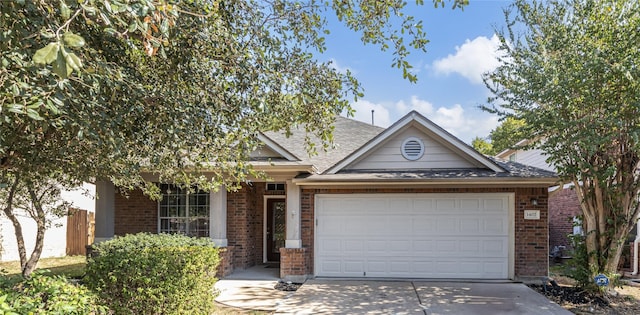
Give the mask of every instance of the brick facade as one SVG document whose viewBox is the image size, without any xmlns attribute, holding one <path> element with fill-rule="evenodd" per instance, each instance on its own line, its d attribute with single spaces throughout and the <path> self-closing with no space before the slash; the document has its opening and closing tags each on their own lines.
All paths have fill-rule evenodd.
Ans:
<svg viewBox="0 0 640 315">
<path fill-rule="evenodd" d="M 118 235 L 133 234 L 143 232 L 158 233 L 158 205 L 157 201 L 153 201 L 143 194 L 141 190 L 134 190 L 129 192 L 125 195 L 116 191 L 114 201 L 114 234 Z"/>
<path fill-rule="evenodd" d="M 309 260 L 308 262 L 309 256 L 306 252 L 306 248 L 280 248 L 280 277 L 286 281 L 290 281 L 298 283 L 304 282 L 308 273 L 308 266 L 312 264 Z"/>
<path fill-rule="evenodd" d="M 409 188 L 405 189 L 385 188 L 351 189 L 302 189 L 301 196 L 301 214 L 302 244 L 306 251 L 306 275 L 313 275 L 314 249 L 314 238 L 315 194 L 394 193 L 515 193 L 515 233 L 514 274 L 517 279 L 524 279 L 548 276 L 548 194 L 546 186 L 539 188 Z M 540 220 L 524 220 L 524 209 L 529 210 L 540 210 Z M 538 201 L 535 207 L 531 202 L 532 198 Z"/>
<path fill-rule="evenodd" d="M 301 233 L 303 249 L 280 249 L 281 257 L 281 274 L 283 278 L 298 279 L 314 274 L 313 266 L 314 258 L 314 210 L 316 194 L 347 194 L 358 193 L 362 194 L 403 193 L 515 193 L 515 235 L 514 272 L 517 279 L 544 276 L 548 275 L 548 254 L 549 250 L 548 235 L 548 194 L 546 188 L 401 188 L 333 189 L 309 189 L 303 188 L 301 192 Z M 229 246 L 222 254 L 223 261 L 219 269 L 220 275 L 226 275 L 236 269 L 244 269 L 262 263 L 264 250 L 263 242 L 264 206 L 265 195 L 270 194 L 281 195 L 285 192 L 266 192 L 264 183 L 254 183 L 250 185 L 244 185 L 240 191 L 227 193 L 227 237 Z M 126 197 L 117 193 L 115 200 L 115 235 L 142 232 L 157 233 L 157 202 L 151 200 L 139 191 L 133 191 Z M 540 220 L 524 220 L 524 209 L 540 210 Z M 532 198 L 538 201 L 535 207 L 531 202 Z"/>
<path fill-rule="evenodd" d="M 228 247 L 223 247 L 219 249 L 220 262 L 217 268 L 217 272 L 216 276 L 219 278 L 225 277 L 233 272 L 234 268 L 232 261 L 234 246 L 226 246 Z"/>
<path fill-rule="evenodd" d="M 551 249 L 555 246 L 565 246 L 570 249 L 570 242 L 567 236 L 568 235 L 573 233 L 573 218 L 581 213 L 579 200 L 574 189 L 568 188 L 553 194 L 549 199 L 549 246 Z"/>
</svg>

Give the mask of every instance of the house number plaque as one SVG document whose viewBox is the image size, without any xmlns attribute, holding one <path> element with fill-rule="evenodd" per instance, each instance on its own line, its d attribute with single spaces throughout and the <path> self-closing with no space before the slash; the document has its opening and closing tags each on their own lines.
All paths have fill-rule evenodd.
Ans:
<svg viewBox="0 0 640 315">
<path fill-rule="evenodd" d="M 540 211 L 538 210 L 525 210 L 524 213 L 524 219 L 527 220 L 539 220 L 540 218 Z"/>
</svg>

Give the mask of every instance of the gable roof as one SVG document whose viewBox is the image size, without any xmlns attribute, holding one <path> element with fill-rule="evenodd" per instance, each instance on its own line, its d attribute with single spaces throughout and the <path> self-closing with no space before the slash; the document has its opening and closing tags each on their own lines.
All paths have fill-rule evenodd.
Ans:
<svg viewBox="0 0 640 315">
<path fill-rule="evenodd" d="M 425 117 L 416 111 L 411 111 L 391 126 L 337 163 L 322 173 L 327 174 L 335 174 L 346 169 L 350 165 L 371 152 L 400 132 L 411 126 L 415 126 L 420 127 L 433 138 L 442 145 L 446 147 L 462 158 L 470 161 L 479 168 L 486 168 L 494 172 L 506 172 L 503 168 L 492 160 L 477 151 Z"/>
<path fill-rule="evenodd" d="M 290 152 L 279 144 L 263 134 L 259 134 L 258 139 L 270 150 L 278 154 L 279 155 L 283 158 L 289 161 L 300 161 L 300 158 Z"/>
<path fill-rule="evenodd" d="M 282 132 L 265 132 L 264 135 L 292 154 L 300 158 L 302 163 L 314 165 L 316 172 L 321 173 L 359 148 L 376 136 L 385 130 L 384 128 L 337 115 L 336 119 L 332 126 L 334 127 L 333 136 L 333 141 L 334 147 L 329 149 L 325 152 L 321 147 L 317 149 L 318 155 L 309 156 L 305 146 L 305 141 L 306 133 L 303 127 L 292 128 L 292 134 L 288 137 Z M 320 143 L 320 140 L 310 135 L 311 139 L 314 143 Z"/>
<path fill-rule="evenodd" d="M 528 139 L 524 139 L 519 141 L 511 147 L 508 148 L 496 154 L 495 156 L 502 159 L 507 159 L 510 155 L 518 150 L 518 147 L 523 146 L 529 144 L 530 141 Z"/>
</svg>

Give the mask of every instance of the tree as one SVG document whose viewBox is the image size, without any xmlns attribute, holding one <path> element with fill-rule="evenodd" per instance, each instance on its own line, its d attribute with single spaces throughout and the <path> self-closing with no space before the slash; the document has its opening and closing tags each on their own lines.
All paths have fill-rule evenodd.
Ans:
<svg viewBox="0 0 640 315">
<path fill-rule="evenodd" d="M 492 143 L 487 141 L 486 139 L 478 137 L 475 137 L 472 141 L 472 147 L 481 153 L 487 155 L 494 155 L 493 150 Z"/>
<path fill-rule="evenodd" d="M 477 137 L 472 141 L 472 146 L 481 153 L 488 155 L 495 155 L 507 149 L 512 148 L 520 141 L 524 139 L 524 134 L 521 130 L 525 124 L 524 120 L 519 120 L 512 117 L 507 117 L 503 122 L 491 131 L 488 138 L 490 142 L 484 139 Z"/>
<path fill-rule="evenodd" d="M 523 119 L 527 122 L 523 129 L 524 137 L 533 140 L 532 146 L 539 148 L 548 156 L 547 161 L 555 166 L 563 182 L 572 182 L 581 203 L 589 277 L 593 283 L 593 276 L 600 273 L 611 275 L 616 274 L 625 239 L 638 218 L 639 209 L 638 194 L 640 187 L 640 99 L 640 52 L 637 48 L 640 24 L 640 4 L 636 1 L 602 0 L 567 0 L 533 1 L 517 0 L 514 5 L 515 12 L 506 12 L 509 27 L 500 34 L 501 65 L 484 79 L 494 95 L 485 108 L 502 116 Z"/>
<path fill-rule="evenodd" d="M 44 244 L 45 231 L 53 224 L 52 219 L 65 216 L 71 211 L 72 203 L 61 199 L 61 189 L 78 186 L 74 184 L 65 187 L 59 182 L 53 182 L 46 178 L 38 178 L 36 173 L 26 178 L 21 178 L 17 176 L 10 178 L 4 178 L 9 180 L 9 187 L 5 190 L 0 190 L 0 207 L 13 226 L 19 253 L 22 273 L 27 276 L 34 270 L 42 252 Z M 25 245 L 24 234 L 19 217 L 32 219 L 36 224 L 36 231 L 34 248 L 29 254 Z"/>
<path fill-rule="evenodd" d="M 490 137 L 494 155 L 499 153 L 507 149 L 512 148 L 521 140 L 525 139 L 523 132 L 521 131 L 525 124 L 525 121 L 523 120 L 516 119 L 512 117 L 507 117 L 503 122 L 490 132 L 489 138 Z"/>
<path fill-rule="evenodd" d="M 196 184 L 203 189 L 217 189 L 222 184 L 231 189 L 251 176 L 261 176 L 247 163 L 250 153 L 259 145 L 256 135 L 260 132 L 274 130 L 287 132 L 300 125 L 309 134 L 307 145 L 311 154 L 317 150 L 310 138 L 320 138 L 320 146 L 326 148 L 331 144 L 331 128 L 327 128 L 342 111 L 350 112 L 349 100 L 361 96 L 360 85 L 350 73 L 340 73 L 329 64 L 314 60 L 313 54 L 325 50 L 324 37 L 327 32 L 324 16 L 332 11 L 349 29 L 362 33 L 362 42 L 393 50 L 392 66 L 399 68 L 407 79 L 415 81 L 406 58 L 411 50 L 424 50 L 427 42 L 421 23 L 406 13 L 406 3 L 401 1 L 314 1 L 309 2 L 237 0 L 222 1 L 198 0 L 18 0 L 0 2 L 0 183 L 6 183 L 5 192 L 10 192 L 12 187 L 32 187 L 27 180 L 33 179 L 64 184 L 107 179 L 123 189 L 139 188 L 156 197 L 159 189 L 141 172 L 152 175 L 154 181 L 170 181 L 189 187 Z M 14 210 L 13 194 L 6 193 L 3 205 L 10 212 Z M 452 8 L 462 8 L 468 0 L 451 0 Z M 26 261 L 22 261 L 24 277 L 29 275 Z M 444 0 L 432 0 L 435 6 L 444 6 Z"/>
</svg>

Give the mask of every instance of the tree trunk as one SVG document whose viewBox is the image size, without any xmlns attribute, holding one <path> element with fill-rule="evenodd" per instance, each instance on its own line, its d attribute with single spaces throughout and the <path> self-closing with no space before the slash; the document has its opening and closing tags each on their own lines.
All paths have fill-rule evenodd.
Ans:
<svg viewBox="0 0 640 315">
<path fill-rule="evenodd" d="M 43 249 L 45 232 L 46 232 L 46 215 L 41 201 L 38 197 L 36 191 L 31 183 L 27 183 L 27 187 L 31 200 L 32 205 L 36 212 L 33 218 L 36 222 L 37 226 L 36 239 L 34 248 L 28 260 L 22 266 L 22 273 L 23 277 L 28 278 L 35 269 L 40 258 Z"/>
<path fill-rule="evenodd" d="M 23 234 L 22 228 L 20 223 L 14 212 L 13 204 L 15 195 L 17 191 L 19 186 L 20 178 L 16 176 L 8 194 L 5 208 L 3 210 L 4 213 L 12 223 L 13 226 L 19 253 L 21 269 L 23 269 L 26 264 L 27 260 L 26 251 Z"/>
</svg>

